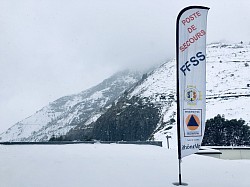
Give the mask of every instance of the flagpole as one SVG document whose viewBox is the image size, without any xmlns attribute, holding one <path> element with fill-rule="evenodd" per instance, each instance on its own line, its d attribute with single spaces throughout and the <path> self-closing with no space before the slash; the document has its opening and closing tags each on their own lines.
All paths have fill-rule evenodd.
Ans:
<svg viewBox="0 0 250 187">
<path fill-rule="evenodd" d="M 182 185 L 181 176 L 181 144 L 180 127 L 180 110 L 179 93 L 179 73 L 178 68 L 179 70 L 178 55 L 178 49 L 177 52 L 177 129 L 178 145 L 178 157 L 179 165 L 178 163 L 179 167 L 179 185 Z M 178 41 L 178 36 L 177 39 Z"/>
<path fill-rule="evenodd" d="M 179 185 L 182 185 L 181 174 L 181 159 L 179 159 Z"/>
<path fill-rule="evenodd" d="M 180 127 L 180 107 L 179 88 L 179 20 L 177 17 L 176 28 L 176 77 L 177 99 L 177 129 L 178 147 L 178 157 L 179 165 L 178 163 L 179 169 L 179 185 L 182 185 L 181 176 L 181 144 Z"/>
<path fill-rule="evenodd" d="M 179 54 L 178 49 L 178 43 L 177 45 L 176 43 L 177 48 L 176 52 L 177 56 L 176 58 L 177 64 L 177 69 L 176 67 L 177 71 L 176 73 L 177 75 L 177 130 L 178 146 L 178 160 L 179 164 L 178 162 L 179 171 L 178 169 L 179 173 L 179 185 L 182 185 L 182 181 L 181 168 L 181 144 L 180 127 L 180 110 L 179 93 L 179 70 L 178 72 L 179 66 L 179 62 L 178 64 L 179 57 L 178 52 Z M 177 39 L 177 43 L 179 38 L 178 33 L 176 37 Z M 178 25 L 177 27 L 177 33 L 178 31 Z"/>
</svg>

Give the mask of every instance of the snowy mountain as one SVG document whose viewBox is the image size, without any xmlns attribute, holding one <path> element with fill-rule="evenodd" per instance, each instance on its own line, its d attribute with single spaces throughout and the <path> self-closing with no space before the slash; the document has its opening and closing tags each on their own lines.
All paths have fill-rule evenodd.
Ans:
<svg viewBox="0 0 250 187">
<path fill-rule="evenodd" d="M 170 143 L 176 145 L 176 63 L 173 59 L 148 74 L 144 74 L 140 81 L 141 74 L 136 73 L 134 74 L 127 72 L 115 75 L 96 86 L 79 94 L 64 97 L 57 100 L 42 109 L 32 116 L 16 124 L 0 136 L 3 141 L 36 141 L 47 140 L 53 135 L 62 135 L 67 134 L 64 138 L 71 140 L 84 140 L 88 139 L 111 140 L 144 140 L 153 139 L 166 141 L 166 135 L 171 136 Z M 247 104 L 250 100 L 250 77 L 248 76 L 250 68 L 250 45 L 241 43 L 235 44 L 214 43 L 207 46 L 207 104 L 206 119 L 212 118 L 218 114 L 225 115 L 225 118 L 230 119 L 234 118 L 238 119 L 242 118 L 246 123 L 250 124 L 250 106 Z"/>
<path fill-rule="evenodd" d="M 53 135 L 64 135 L 71 129 L 80 123 L 88 124 L 92 122 L 102 114 L 102 110 L 107 107 L 120 95 L 128 88 L 131 86 L 141 78 L 141 73 L 137 72 L 124 71 L 116 74 L 105 80 L 101 83 L 89 89 L 78 94 L 71 95 L 63 97 L 51 103 L 47 106 L 38 111 L 33 115 L 17 123 L 10 128 L 5 132 L 0 135 L 1 141 L 40 141 L 47 140 Z"/>
<path fill-rule="evenodd" d="M 176 62 L 174 60 L 164 64 L 145 77 L 122 96 L 120 97 L 118 101 L 94 122 L 91 126 L 93 128 L 89 136 L 95 139 L 106 140 L 142 140 L 153 139 L 166 141 L 166 135 L 171 136 L 171 141 L 176 145 Z M 232 44 L 214 43 L 207 46 L 207 119 L 211 118 L 219 114 L 224 115 L 228 119 L 236 118 L 237 119 L 241 118 L 250 124 L 250 106 L 247 104 L 250 100 L 250 79 L 249 74 L 250 66 L 250 45 L 240 44 Z M 74 138 L 74 133 L 71 132 L 67 135 Z M 82 128 L 82 133 L 89 134 Z M 80 137 L 77 135 L 76 139 Z"/>
</svg>

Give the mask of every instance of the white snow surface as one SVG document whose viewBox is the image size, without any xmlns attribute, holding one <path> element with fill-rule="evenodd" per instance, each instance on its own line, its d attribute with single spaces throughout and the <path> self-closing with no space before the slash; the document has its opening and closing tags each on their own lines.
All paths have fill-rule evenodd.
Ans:
<svg viewBox="0 0 250 187">
<path fill-rule="evenodd" d="M 88 144 L 77 144 L 73 145 L 13 145 L 9 146 L 3 145 L 0 146 L 0 166 L 1 186 L 4 187 L 174 187 L 173 183 L 178 181 L 178 163 L 176 150 L 160 147 L 148 145 Z M 248 171 L 250 167 L 250 160 L 222 160 L 214 158 L 197 155 L 191 155 L 183 159 L 182 166 L 182 181 L 188 183 L 188 187 L 250 187 L 250 182 Z"/>
</svg>

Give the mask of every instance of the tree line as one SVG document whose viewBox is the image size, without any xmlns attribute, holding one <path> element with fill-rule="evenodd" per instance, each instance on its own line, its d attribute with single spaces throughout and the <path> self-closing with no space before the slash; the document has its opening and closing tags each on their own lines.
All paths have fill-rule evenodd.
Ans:
<svg viewBox="0 0 250 187">
<path fill-rule="evenodd" d="M 250 146 L 250 126 L 247 125 L 243 119 L 234 119 L 228 120 L 222 115 L 218 115 L 213 118 L 206 120 L 206 127 L 204 137 L 201 145 L 212 146 Z M 98 126 L 98 128 L 102 133 L 98 132 L 97 134 L 100 136 L 99 139 L 104 141 L 108 138 L 115 135 L 125 134 L 128 129 L 133 129 L 128 133 L 137 135 L 135 136 L 126 136 L 126 141 L 144 140 L 149 139 L 150 133 L 146 133 L 143 131 L 147 130 L 146 125 L 145 127 L 141 126 L 138 120 L 135 126 L 129 125 L 133 119 L 137 119 L 136 116 L 141 116 L 137 114 L 132 119 L 130 115 L 130 121 L 128 121 L 128 126 L 124 124 L 125 129 L 117 127 L 113 128 L 111 121 L 107 120 L 107 124 L 103 125 L 103 127 L 107 127 L 109 129 L 103 129 Z M 95 139 L 88 136 L 75 136 L 79 138 L 70 137 L 70 139 L 65 136 L 61 136 L 57 137 L 53 135 L 49 141 L 71 141 L 76 140 L 89 141 Z M 124 119 L 120 126 L 123 127 Z M 118 137 L 120 141 L 123 137 Z M 79 129 L 79 134 L 83 134 L 82 133 Z M 116 139 L 111 140 L 117 140 L 117 136 Z M 152 129 L 149 131 L 152 132 Z"/>
<path fill-rule="evenodd" d="M 246 125 L 244 120 L 240 119 L 239 120 L 235 119 L 230 119 L 232 120 L 225 119 L 225 117 L 221 115 L 218 115 L 213 118 L 206 121 L 206 127 L 202 145 L 219 146 L 250 146 L 250 126 Z"/>
</svg>

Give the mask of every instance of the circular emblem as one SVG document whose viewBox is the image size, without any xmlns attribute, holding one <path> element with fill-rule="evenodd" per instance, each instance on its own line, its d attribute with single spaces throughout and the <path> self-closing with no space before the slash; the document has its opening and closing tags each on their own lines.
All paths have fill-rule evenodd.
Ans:
<svg viewBox="0 0 250 187">
<path fill-rule="evenodd" d="M 192 87 L 190 87 L 186 89 L 185 92 L 185 100 L 189 103 L 196 103 L 198 99 L 198 95 L 199 93 L 196 88 Z"/>
<path fill-rule="evenodd" d="M 185 121 L 188 129 L 191 130 L 196 130 L 200 125 L 200 121 L 199 117 L 194 114 L 189 114 L 191 115 L 188 115 Z"/>
</svg>

